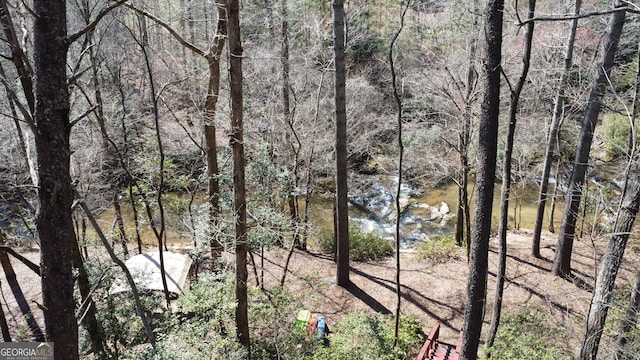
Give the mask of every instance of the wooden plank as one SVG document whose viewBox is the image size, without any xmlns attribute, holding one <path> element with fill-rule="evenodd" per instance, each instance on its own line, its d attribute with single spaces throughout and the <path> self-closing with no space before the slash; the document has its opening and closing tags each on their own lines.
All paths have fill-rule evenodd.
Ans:
<svg viewBox="0 0 640 360">
<path fill-rule="evenodd" d="M 429 334 L 418 355 L 415 360 L 427 360 L 435 348 L 436 343 L 439 335 L 440 323 L 437 323 L 432 329 Z"/>
<path fill-rule="evenodd" d="M 459 360 L 460 356 L 461 349 L 462 347 L 463 333 L 464 332 L 460 331 L 456 347 L 451 357 L 451 360 Z"/>
</svg>

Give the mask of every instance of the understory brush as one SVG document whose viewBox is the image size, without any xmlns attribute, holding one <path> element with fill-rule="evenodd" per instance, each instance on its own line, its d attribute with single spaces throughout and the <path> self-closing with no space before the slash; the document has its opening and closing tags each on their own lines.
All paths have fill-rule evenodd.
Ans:
<svg viewBox="0 0 640 360">
<path fill-rule="evenodd" d="M 485 359 L 504 360 L 546 360 L 569 359 L 573 358 L 570 352 L 557 342 L 562 336 L 562 329 L 552 326 L 548 318 L 549 314 L 534 306 L 522 306 L 517 311 L 504 313 L 502 319 L 494 345 L 486 351 Z"/>
<path fill-rule="evenodd" d="M 370 315 L 363 312 L 355 312 L 350 314 L 332 328 L 332 332 L 328 337 L 329 346 L 320 348 L 312 354 L 302 359 L 309 360 L 331 359 L 336 360 L 368 360 L 372 359 L 383 360 L 409 359 L 415 356 L 425 338 L 418 320 L 409 316 L 401 316 L 400 326 L 397 347 L 393 346 L 394 341 L 393 337 L 394 321 L 393 316 L 380 314 Z"/>
<path fill-rule="evenodd" d="M 268 290 L 262 290 L 257 287 L 249 287 L 249 311 L 251 338 L 251 359 L 297 359 L 312 360 L 317 359 L 382 360 L 409 359 L 415 355 L 424 339 L 420 322 L 416 319 L 405 315 L 401 317 L 398 346 L 393 346 L 394 318 L 389 315 L 354 312 L 339 322 L 332 324 L 331 317 L 327 317 L 328 331 L 324 339 L 320 339 L 316 333 L 310 333 L 306 327 L 295 326 L 296 314 L 302 307 L 296 295 L 279 286 Z M 184 292 L 173 304 L 174 312 L 154 316 L 154 329 L 158 342 L 154 348 L 145 342 L 144 334 L 138 321 L 130 301 L 123 298 L 113 302 L 110 309 L 112 316 L 105 318 L 107 331 L 119 334 L 108 351 L 93 358 L 100 359 L 116 358 L 125 359 L 173 360 L 212 359 L 219 360 L 247 359 L 247 352 L 237 343 L 234 315 L 236 305 L 234 293 L 234 277 L 230 274 L 201 274 L 188 291 Z M 161 305 L 161 299 L 156 299 L 154 306 Z M 132 327 L 125 332 L 127 326 Z"/>
<path fill-rule="evenodd" d="M 377 231 L 367 231 L 358 226 L 350 224 L 349 231 L 349 256 L 351 260 L 358 261 L 369 261 L 378 260 L 392 255 L 394 251 L 394 246 L 392 242 L 384 239 Z M 319 243 L 320 250 L 330 253 L 335 253 L 335 241 L 333 236 L 323 238 Z"/>
<path fill-rule="evenodd" d="M 416 247 L 416 256 L 420 259 L 427 260 L 433 263 L 442 263 L 451 260 L 451 256 L 456 248 L 454 237 L 441 234 L 434 234 L 428 241 L 420 242 Z"/>
</svg>

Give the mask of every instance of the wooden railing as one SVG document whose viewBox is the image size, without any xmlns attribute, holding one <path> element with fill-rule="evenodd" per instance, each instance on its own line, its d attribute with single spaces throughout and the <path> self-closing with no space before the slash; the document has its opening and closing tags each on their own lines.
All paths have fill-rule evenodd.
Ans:
<svg viewBox="0 0 640 360">
<path fill-rule="evenodd" d="M 417 360 L 424 360 L 429 359 L 432 353 L 435 349 L 436 343 L 439 336 L 440 323 L 437 323 L 431 330 L 416 359 Z"/>
<path fill-rule="evenodd" d="M 454 349 L 453 345 L 442 343 L 438 341 L 440 328 L 440 324 L 438 322 L 431 330 L 420 351 L 415 360 L 430 360 L 434 359 L 443 360 L 459 360 L 460 356 L 460 352 L 462 345 L 462 332 L 460 332 L 456 346 Z"/>
</svg>

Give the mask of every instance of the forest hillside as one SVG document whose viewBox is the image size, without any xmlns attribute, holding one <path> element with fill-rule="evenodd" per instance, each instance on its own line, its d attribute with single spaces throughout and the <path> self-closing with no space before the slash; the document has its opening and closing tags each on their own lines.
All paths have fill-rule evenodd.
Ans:
<svg viewBox="0 0 640 360">
<path fill-rule="evenodd" d="M 0 81 L 0 143 L 0 262 L 3 268 L 0 325 L 4 342 L 53 342 L 56 359 L 415 359 L 432 325 L 442 323 L 441 340 L 455 345 L 462 330 L 463 358 L 532 359 L 638 357 L 638 252 L 636 218 L 640 201 L 635 124 L 638 89 L 639 4 L 632 1 L 517 1 L 399 0 L 241 0 L 54 0 L 0 0 Z M 154 291 L 144 284 L 155 275 L 133 269 L 126 260 L 154 253 L 160 287 Z M 477 270 L 488 276 L 479 314 L 467 297 Z M 311 333 L 295 318 L 304 309 L 323 316 L 329 328 Z M 173 253 L 184 255 L 186 284 L 178 284 L 165 260 Z M 498 52 L 491 52 L 490 18 L 501 14 Z M 497 89 L 488 87 L 491 72 L 500 74 Z M 494 128 L 485 123 L 491 109 L 497 117 Z M 491 209 L 476 200 L 488 196 L 494 202 Z M 490 232 L 476 231 L 485 218 Z M 488 255 L 486 267 L 475 260 Z M 487 101 L 492 90 L 500 101 Z M 487 160 L 486 148 L 498 154 Z M 488 175 L 486 162 L 496 166 Z M 498 58 L 499 67 L 486 66 Z"/>
</svg>

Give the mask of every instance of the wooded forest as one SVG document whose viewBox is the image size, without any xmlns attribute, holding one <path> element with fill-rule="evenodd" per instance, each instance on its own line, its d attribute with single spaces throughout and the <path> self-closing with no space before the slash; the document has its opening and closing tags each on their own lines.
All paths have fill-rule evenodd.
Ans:
<svg viewBox="0 0 640 360">
<path fill-rule="evenodd" d="M 635 221 L 640 207 L 640 159 L 636 123 L 640 82 L 640 2 L 629 0 L 485 0 L 0 0 L 0 140 L 3 150 L 0 156 L 0 325 L 3 343 L 52 343 L 55 359 L 426 359 L 429 343 L 450 349 L 446 359 L 636 359 L 640 357 L 640 245 Z"/>
</svg>

